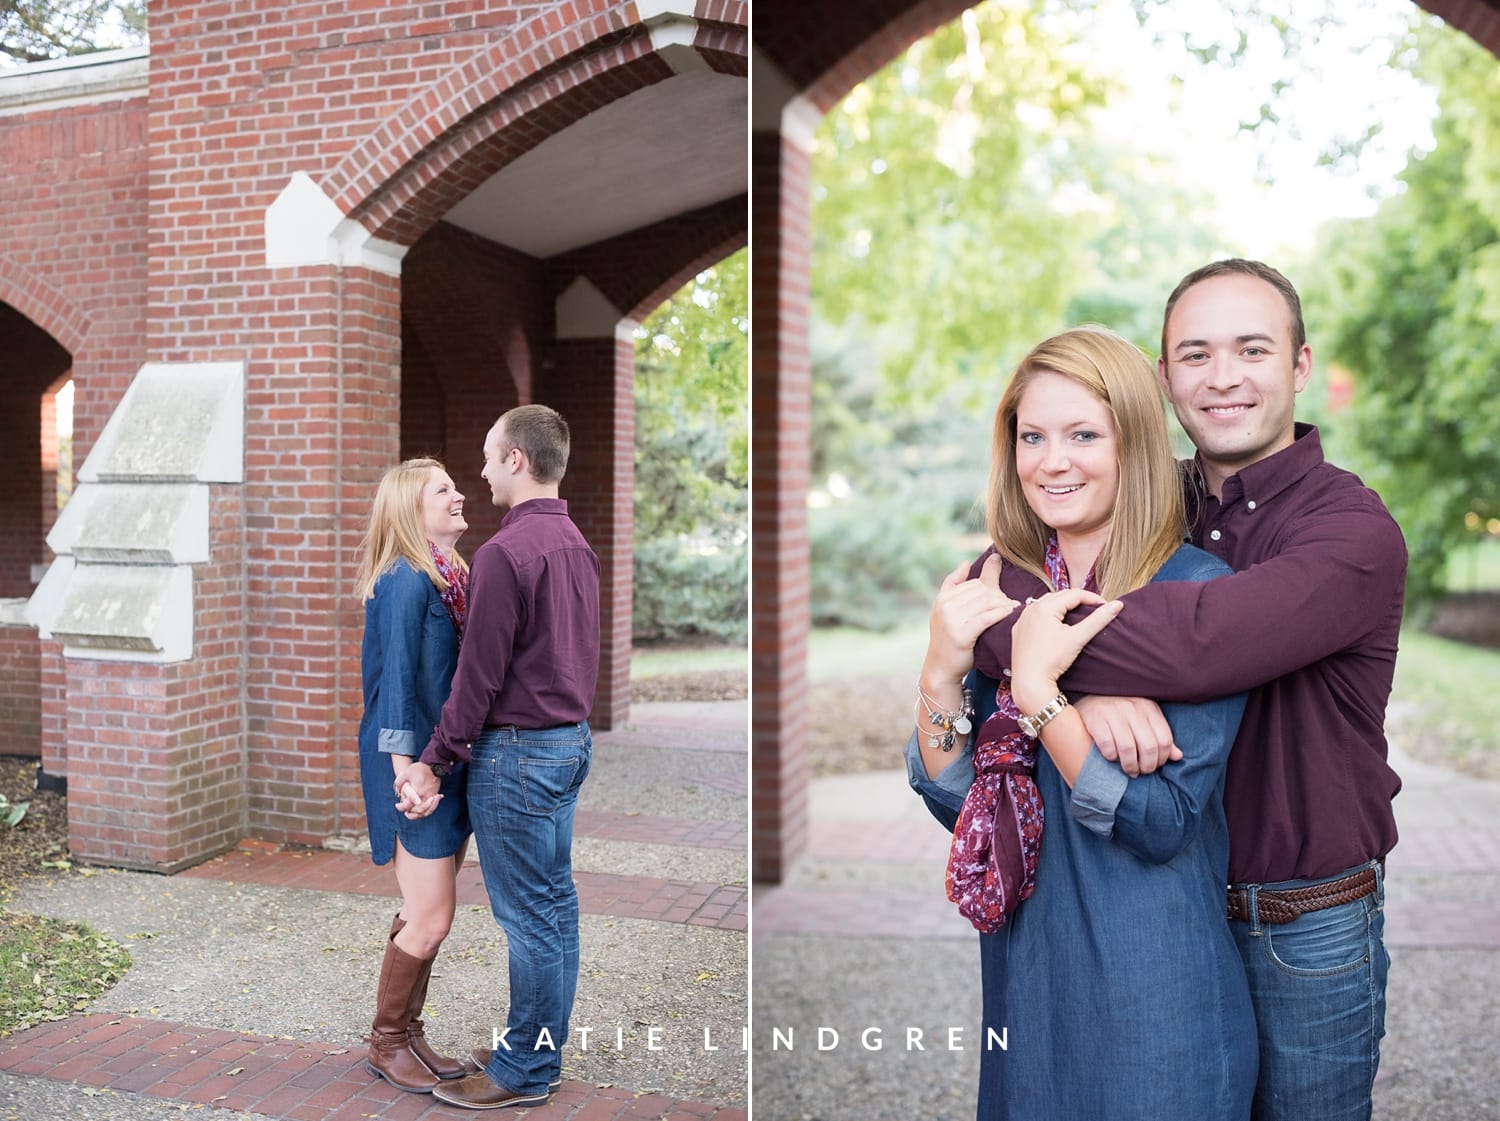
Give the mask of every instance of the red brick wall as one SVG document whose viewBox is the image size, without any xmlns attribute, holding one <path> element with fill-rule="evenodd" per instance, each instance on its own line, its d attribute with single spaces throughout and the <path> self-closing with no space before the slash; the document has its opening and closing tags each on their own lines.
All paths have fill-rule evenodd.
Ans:
<svg viewBox="0 0 1500 1121">
<path fill-rule="evenodd" d="M 1500 4 L 1492 0 L 1417 0 L 1418 6 L 1441 18 L 1452 26 L 1466 33 L 1478 43 L 1500 56 Z"/>
<path fill-rule="evenodd" d="M 358 649 L 363 615 L 348 586 L 376 479 L 404 451 L 441 451 L 471 502 L 470 550 L 498 523 L 478 474 L 482 434 L 504 408 L 547 395 L 539 365 L 551 352 L 553 292 L 545 265 L 436 223 L 484 177 L 583 115 L 671 73 L 623 0 L 495 4 L 489 0 L 431 6 L 376 0 L 340 7 L 304 0 L 268 7 L 166 0 L 153 6 L 149 98 L 0 120 L 0 145 L 34 160 L 0 182 L 0 213 L 43 213 L 45 220 L 0 249 L 0 296 L 58 340 L 76 360 L 79 458 L 84 455 L 142 361 L 244 361 L 246 368 L 245 482 L 232 505 L 216 489 L 214 559 L 197 577 L 243 561 L 243 583 L 213 595 L 239 601 L 239 628 L 200 619 L 195 660 L 177 667 L 61 660 L 50 643 L 39 658 L 48 768 L 68 770 L 83 850 L 99 859 L 164 867 L 220 847 L 235 813 L 247 831 L 303 842 L 363 828 L 354 747 L 360 704 Z M 584 444 L 604 494 L 598 516 L 623 617 L 611 619 L 613 690 L 627 682 L 630 352 L 612 339 L 581 385 L 550 390 L 577 396 L 585 431 L 609 430 Z M 401 279 L 351 266 L 264 267 L 264 213 L 296 172 L 305 172 L 374 234 L 410 247 Z M 207 750 L 215 763 L 195 773 L 197 817 L 169 814 L 167 832 L 153 838 L 111 785 L 114 752 L 128 742 L 143 747 L 136 776 L 161 802 L 189 801 L 176 784 L 192 750 Z M 744 73 L 746 5 L 704 0 L 699 39 L 716 69 Z M 207 725 L 209 712 L 235 713 L 239 773 L 226 764 L 229 723 Z M 664 282 L 654 265 L 643 292 Z"/>
<path fill-rule="evenodd" d="M 442 458 L 466 500 L 466 516 L 471 526 L 459 545 L 467 556 L 498 529 L 500 514 L 491 504 L 489 487 L 481 478 L 483 438 L 499 414 L 531 398 L 535 359 L 551 332 L 551 317 L 541 262 L 446 223 L 438 223 L 411 249 L 403 263 L 402 304 L 403 339 L 411 345 L 402 354 L 402 455 L 432 454 Z"/>
<path fill-rule="evenodd" d="M 634 408 L 634 342 L 628 338 L 556 340 L 549 348 L 535 399 L 560 411 L 569 423 L 571 442 L 570 464 L 559 493 L 569 504 L 569 512 L 601 561 L 601 666 L 591 724 L 606 728 L 627 719 L 629 710 L 629 662 L 633 600 L 630 567 L 633 538 Z"/>
<path fill-rule="evenodd" d="M 0 625 L 0 754 L 35 756 L 40 755 L 41 735 L 41 645 L 34 628 L 23 625 Z"/>
<path fill-rule="evenodd" d="M 210 513 L 213 560 L 194 569 L 195 645 L 193 661 L 161 665 L 74 658 L 67 663 L 69 845 L 76 858 L 117 865 L 171 872 L 234 845 L 245 827 L 244 724 L 240 666 L 245 620 L 242 489 L 236 485 L 211 487 Z"/>
<path fill-rule="evenodd" d="M 71 365 L 70 355 L 55 340 L 13 308 L 0 303 L 0 352 L 4 377 L 0 382 L 0 447 L 5 448 L 6 484 L 0 491 L 0 598 L 29 596 L 34 587 L 30 570 L 48 558 L 44 537 L 55 518 L 55 430 L 49 448 L 43 434 L 47 410 L 42 406 L 51 386 Z M 48 459 L 53 460 L 53 471 L 46 471 Z M 53 481 L 52 494 L 48 494 L 48 478 Z"/>
<path fill-rule="evenodd" d="M 810 207 L 810 161 L 806 152 L 775 134 L 757 133 L 752 139 L 752 190 L 757 201 L 751 236 L 754 270 L 751 289 L 752 349 L 751 407 L 752 487 L 752 873 L 757 881 L 775 882 L 806 847 L 806 789 L 810 778 L 806 735 L 809 554 L 805 503 L 809 471 L 811 390 L 806 318 L 809 299 Z"/>
<path fill-rule="evenodd" d="M 9 216 L 0 256 L 0 300 L 11 305 L 72 355 L 78 398 L 75 408 L 75 461 L 80 464 L 144 358 L 147 191 L 145 100 L 137 98 L 0 117 L 0 151 L 4 151 L 6 172 L 0 179 L 0 213 Z"/>
</svg>

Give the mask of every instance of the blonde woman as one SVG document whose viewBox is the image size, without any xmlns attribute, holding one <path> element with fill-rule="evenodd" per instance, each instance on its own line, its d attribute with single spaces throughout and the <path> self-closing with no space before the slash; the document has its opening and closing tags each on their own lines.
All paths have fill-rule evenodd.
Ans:
<svg viewBox="0 0 1500 1121">
<path fill-rule="evenodd" d="M 1246 979 L 1224 915 L 1229 840 L 1221 801 L 1226 764 L 1245 698 L 1162 706 L 1181 757 L 1152 774 L 1132 778 L 1100 754 L 1057 682 L 1084 644 L 1121 610 L 1117 597 L 1154 580 L 1210 580 L 1230 569 L 1184 541 L 1185 523 L 1178 472 L 1169 448 L 1163 404 L 1150 363 L 1133 344 L 1099 327 L 1065 331 L 1037 346 L 1020 364 L 997 409 L 987 515 L 994 549 L 971 568 L 949 574 L 934 606 L 917 701 L 917 733 L 908 747 L 910 782 L 954 833 L 947 873 L 947 894 L 979 932 L 984 1012 L 978 1118 L 1101 1117 L 1129 1121 L 1163 1118 L 1248 1119 L 1257 1066 L 1256 1036 Z M 1024 603 L 1007 657 L 988 650 L 983 631 Z M 1096 607 L 1088 621 L 1068 627 L 1063 616 L 1079 604 Z M 1003 564 L 1006 591 L 995 586 Z"/>
<path fill-rule="evenodd" d="M 421 1014 L 435 957 L 451 926 L 455 908 L 455 882 L 470 832 L 463 767 L 444 779 L 437 808 L 430 816 L 411 821 L 396 811 L 391 785 L 423 750 L 450 690 L 466 616 L 468 567 L 455 548 L 465 529 L 464 499 L 439 461 L 423 458 L 406 461 L 386 471 L 379 485 L 357 575 L 357 590 L 366 608 L 362 658 L 364 712 L 359 733 L 361 773 L 373 861 L 379 866 L 393 861 L 403 901 L 390 930 L 381 971 L 366 1067 L 405 1092 L 430 1092 L 440 1080 L 457 1079 L 469 1072 L 463 1062 L 437 1054 L 425 1038 Z"/>
</svg>

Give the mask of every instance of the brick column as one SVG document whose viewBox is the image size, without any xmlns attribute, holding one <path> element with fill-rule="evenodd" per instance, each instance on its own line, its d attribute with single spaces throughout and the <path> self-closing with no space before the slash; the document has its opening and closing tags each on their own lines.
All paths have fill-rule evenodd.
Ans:
<svg viewBox="0 0 1500 1121">
<path fill-rule="evenodd" d="M 212 559 L 193 570 L 194 650 L 192 660 L 162 664 L 69 657 L 67 664 L 66 694 L 69 846 L 74 857 L 111 865 L 171 873 L 233 846 L 243 833 L 245 817 L 244 714 L 240 675 L 245 625 L 242 487 L 217 484 L 210 489 L 209 512 Z"/>
<path fill-rule="evenodd" d="M 337 521 L 336 547 L 328 574 L 338 647 L 331 684 L 338 703 L 338 718 L 327 741 L 319 742 L 330 753 L 324 782 L 331 778 L 334 810 L 330 820 L 302 811 L 303 829 L 325 830 L 320 842 L 330 833 L 354 836 L 366 830 L 357 747 L 358 729 L 363 710 L 361 654 L 365 609 L 353 594 L 352 583 L 375 492 L 384 470 L 399 461 L 401 335 L 400 330 L 401 284 L 398 276 L 362 268 L 345 268 L 340 279 L 339 341 L 334 382 L 341 403 L 335 419 L 336 437 L 329 448 L 330 486 L 341 497 L 333 504 Z M 316 694 L 308 693 L 306 703 L 316 705 Z"/>
<path fill-rule="evenodd" d="M 601 649 L 599 682 L 590 723 L 601 730 L 621 725 L 629 718 L 632 605 L 634 414 L 634 343 L 629 329 L 623 327 L 616 337 L 559 339 L 550 344 L 537 383 L 536 401 L 556 408 L 568 420 L 571 436 L 571 462 L 560 491 L 573 517 L 601 560 Z"/>
<path fill-rule="evenodd" d="M 810 166 L 809 153 L 777 131 L 756 131 L 751 146 L 752 196 L 755 200 L 752 227 L 752 479 L 752 813 L 753 877 L 759 882 L 778 883 L 807 844 L 807 792 L 810 774 L 806 729 L 807 708 L 806 653 L 809 624 L 809 552 L 806 509 L 810 448 L 810 365 L 808 353 Z"/>
</svg>

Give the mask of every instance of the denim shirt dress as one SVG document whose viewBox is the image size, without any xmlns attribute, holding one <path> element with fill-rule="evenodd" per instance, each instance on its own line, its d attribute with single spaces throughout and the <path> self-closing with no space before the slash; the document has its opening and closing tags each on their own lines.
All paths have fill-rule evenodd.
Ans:
<svg viewBox="0 0 1500 1121">
<path fill-rule="evenodd" d="M 367 602 L 362 650 L 362 675 L 364 710 L 358 734 L 361 774 L 373 863 L 384 865 L 393 858 L 396 836 L 409 854 L 430 860 L 454 855 L 471 832 L 467 808 L 465 767 L 459 766 L 441 780 L 442 799 L 431 816 L 413 821 L 395 811 L 394 774 L 390 753 L 419 757 L 426 746 L 450 690 L 460 643 L 440 594 L 429 578 L 401 558 L 375 582 L 374 594 Z"/>
<path fill-rule="evenodd" d="M 1035 891 L 997 933 L 979 935 L 983 996 L 978 1117 L 983 1121 L 1048 1118 L 1108 1118 L 1112 1121 L 1248 1118 L 1257 1075 L 1256 1032 L 1246 978 L 1225 914 L 1229 838 L 1222 803 L 1225 766 L 1244 706 L 1243 694 L 1197 705 L 1169 704 L 1161 706 L 1184 759 L 1133 779 L 1092 748 L 1071 792 L 1045 750 L 1039 752 L 1036 777 L 1046 813 Z M 908 781 L 946 828 L 952 829 L 974 773 L 968 751 L 929 780 L 914 733 L 907 746 Z M 1185 544 L 1159 571 L 1154 580 L 1207 580 L 1232 571 L 1211 555 Z M 995 681 L 974 673 L 975 728 L 994 710 Z"/>
</svg>

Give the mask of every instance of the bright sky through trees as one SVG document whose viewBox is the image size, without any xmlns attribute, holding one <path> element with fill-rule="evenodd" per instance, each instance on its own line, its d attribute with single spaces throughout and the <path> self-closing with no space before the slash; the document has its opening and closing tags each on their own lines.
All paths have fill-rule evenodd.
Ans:
<svg viewBox="0 0 1500 1121">
<path fill-rule="evenodd" d="M 1321 4 L 1263 0 L 1261 8 L 1280 10 L 1305 41 L 1294 56 L 1267 22 L 1249 36 L 1242 59 L 1235 67 L 1198 63 L 1184 44 L 1233 44 L 1239 36 L 1229 6 L 1173 3 L 1152 11 L 1150 26 L 1169 33 L 1153 44 L 1151 32 L 1139 26 L 1130 0 L 1101 0 L 1084 34 L 1097 68 L 1119 75 L 1129 92 L 1112 99 L 1100 117 L 1108 132 L 1176 164 L 1184 181 L 1209 189 L 1219 201 L 1218 220 L 1238 245 L 1224 246 L 1275 261 L 1283 249 L 1308 245 L 1316 225 L 1330 218 L 1370 216 L 1378 199 L 1389 195 L 1412 147 L 1431 149 L 1435 102 L 1431 90 L 1388 62 L 1415 9 L 1410 0 L 1326 0 Z M 1375 125 L 1379 130 L 1362 147 L 1358 159 L 1319 160 L 1324 153 L 1363 135 Z M 1242 131 L 1240 122 L 1255 122 L 1268 98 L 1281 113 L 1282 121 Z M 1311 45 L 1309 19 L 1322 9 L 1334 18 Z M 1278 99 L 1277 81 L 1292 82 Z"/>
</svg>

